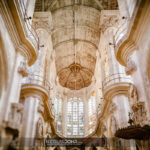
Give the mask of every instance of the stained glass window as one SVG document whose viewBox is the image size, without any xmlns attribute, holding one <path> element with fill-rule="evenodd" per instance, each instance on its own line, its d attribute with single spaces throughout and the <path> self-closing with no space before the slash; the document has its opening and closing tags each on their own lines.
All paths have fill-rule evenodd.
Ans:
<svg viewBox="0 0 150 150">
<path fill-rule="evenodd" d="M 74 97 L 75 98 L 71 98 L 68 100 L 67 107 L 67 135 L 70 136 L 77 136 L 84 135 L 84 106 L 83 102 L 80 98 Z"/>
</svg>

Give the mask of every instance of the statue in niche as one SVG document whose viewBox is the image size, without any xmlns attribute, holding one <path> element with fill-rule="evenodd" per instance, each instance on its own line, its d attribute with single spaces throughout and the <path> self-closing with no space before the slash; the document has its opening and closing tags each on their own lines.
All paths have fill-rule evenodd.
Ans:
<svg viewBox="0 0 150 150">
<path fill-rule="evenodd" d="M 36 135 L 38 138 L 42 138 L 43 136 L 43 126 L 42 119 L 40 117 L 39 120 L 37 122 L 37 129 L 36 127 L 37 131 L 36 129 Z"/>
</svg>

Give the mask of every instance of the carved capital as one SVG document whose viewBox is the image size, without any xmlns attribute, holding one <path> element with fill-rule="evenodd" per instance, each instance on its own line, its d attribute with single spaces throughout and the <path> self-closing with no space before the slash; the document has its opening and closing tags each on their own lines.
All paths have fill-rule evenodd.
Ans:
<svg viewBox="0 0 150 150">
<path fill-rule="evenodd" d="M 127 75 L 131 75 L 132 73 L 136 71 L 137 68 L 136 67 L 135 63 L 131 58 L 130 56 L 127 61 L 127 68 L 126 66 L 125 71 Z"/>
<path fill-rule="evenodd" d="M 39 27 L 40 28 L 46 29 L 48 33 L 51 33 L 52 27 L 52 20 L 51 13 L 49 12 L 39 12 L 41 13 L 37 12 L 34 14 L 34 17 L 32 22 L 32 26 L 36 31 Z"/>
<path fill-rule="evenodd" d="M 120 23 L 118 15 L 104 15 L 103 18 L 103 24 L 101 26 L 101 31 L 104 33 L 108 28 L 112 27 L 116 27 L 116 29 L 119 25 L 119 21 Z"/>
</svg>

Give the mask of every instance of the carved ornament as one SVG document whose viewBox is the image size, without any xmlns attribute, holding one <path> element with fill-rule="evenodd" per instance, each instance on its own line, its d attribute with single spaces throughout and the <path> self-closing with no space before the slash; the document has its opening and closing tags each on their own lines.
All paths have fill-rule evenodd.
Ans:
<svg viewBox="0 0 150 150">
<path fill-rule="evenodd" d="M 26 63 L 22 61 L 21 63 L 20 61 L 20 64 L 18 68 L 18 72 L 24 77 L 27 77 L 28 76 L 28 72 L 27 65 Z"/>
<path fill-rule="evenodd" d="M 147 112 L 146 111 L 144 102 L 139 102 L 135 103 L 132 107 L 133 112 L 133 116 L 132 116 L 134 124 L 136 125 L 145 126 L 143 125 L 148 124 Z"/>
<path fill-rule="evenodd" d="M 129 57 L 127 61 L 127 68 L 126 66 L 125 71 L 127 75 L 131 75 L 135 70 L 136 72 L 136 68 L 137 69 L 134 61 Z"/>
<path fill-rule="evenodd" d="M 119 17 L 116 15 L 108 15 L 110 16 L 105 15 L 103 20 L 103 24 L 101 26 L 101 31 L 104 33 L 106 30 L 107 29 L 110 27 L 118 27 L 119 25 Z"/>
</svg>

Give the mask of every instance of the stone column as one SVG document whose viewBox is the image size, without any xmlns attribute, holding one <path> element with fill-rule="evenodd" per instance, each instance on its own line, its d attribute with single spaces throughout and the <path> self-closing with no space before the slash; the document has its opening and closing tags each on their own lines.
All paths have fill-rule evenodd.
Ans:
<svg viewBox="0 0 150 150">
<path fill-rule="evenodd" d="M 6 97 L 5 101 L 2 101 L 1 108 L 0 110 L 2 110 L 1 114 L 1 118 L 2 118 L 6 121 L 8 121 L 8 117 L 10 112 L 10 108 L 12 103 L 18 103 L 19 101 L 21 86 L 21 80 L 28 75 L 26 59 L 18 52 L 16 54 L 16 60 L 14 66 L 12 77 L 11 86 L 9 88 L 8 95 L 6 95 Z"/>
<path fill-rule="evenodd" d="M 129 17 L 129 11 L 127 3 L 127 0 L 117 0 L 118 2 L 120 13 L 122 17 Z"/>
<path fill-rule="evenodd" d="M 49 42 L 49 38 L 50 36 L 48 28 L 50 29 L 50 23 L 49 25 L 50 19 L 50 13 L 40 13 L 39 15 L 35 15 L 33 19 L 33 26 L 37 33 L 39 37 L 39 51 L 37 59 L 34 65 L 29 68 L 29 75 L 23 83 L 21 91 L 21 95 L 24 99 L 24 106 L 23 121 L 23 125 L 21 135 L 21 137 L 25 138 L 25 146 L 29 146 L 33 144 L 33 139 L 36 135 L 36 131 L 38 130 L 39 137 L 41 138 L 45 135 L 43 135 L 44 130 L 43 129 L 43 125 L 39 125 L 42 123 L 39 119 L 41 115 L 40 116 L 38 112 L 39 110 L 38 109 L 41 105 L 41 103 L 45 103 L 45 106 L 49 98 L 49 93 L 50 88 L 46 79 L 46 69 L 47 67 L 45 62 L 47 54 L 48 56 L 50 55 Z M 27 139 L 31 137 L 31 140 Z M 38 127 L 37 125 L 38 122 Z"/>
<path fill-rule="evenodd" d="M 107 43 L 107 52 L 109 59 L 109 65 L 111 74 L 121 73 L 125 73 L 124 68 L 124 67 L 119 64 L 115 56 L 114 49 L 115 45 L 113 39 L 114 34 L 116 29 L 112 27 L 108 27 L 110 28 L 107 28 L 107 30 L 105 30 L 104 36 L 105 36 Z"/>
<path fill-rule="evenodd" d="M 104 98 L 108 107 L 107 115 L 108 119 L 111 114 L 111 113 L 108 112 L 110 108 L 110 111 L 113 103 L 114 104 L 118 107 L 117 108 L 114 114 L 115 114 L 115 118 L 117 121 L 117 126 L 121 128 L 123 127 L 127 127 L 128 125 L 128 112 L 130 112 L 130 107 L 128 99 L 128 92 L 130 85 L 131 81 L 129 77 L 129 80 L 125 74 L 124 68 L 120 65 L 116 59 L 114 50 L 115 46 L 114 39 L 113 39 L 119 24 L 119 16 L 116 15 L 118 14 L 105 14 L 103 20 L 102 31 L 103 35 L 105 38 L 107 48 L 107 52 L 109 59 L 108 61 L 110 70 L 109 71 L 109 77 L 105 80 L 104 81 L 103 90 Z M 110 148 L 112 149 L 110 150 L 116 150 L 116 147 L 114 146 Z M 110 135 L 112 134 L 108 135 L 111 136 L 108 138 L 112 138 L 116 135 Z M 117 142 L 115 138 L 115 140 L 111 142 Z"/>
<path fill-rule="evenodd" d="M 22 128 L 20 136 L 22 138 L 24 138 L 24 149 L 29 149 L 32 147 L 30 146 L 35 146 L 34 143 L 35 142 L 34 139 L 35 138 L 37 134 L 37 130 L 38 130 L 40 134 L 38 138 L 42 138 L 44 136 L 43 133 L 42 128 L 38 127 L 40 129 L 37 129 L 37 124 L 39 118 L 38 109 L 40 105 L 40 101 L 44 101 L 47 100 L 46 95 L 42 92 L 42 88 L 41 91 L 36 90 L 36 88 L 38 89 L 38 87 L 34 87 L 35 89 L 27 89 L 29 88 L 24 86 L 24 89 L 22 89 L 22 95 L 24 98 L 24 108 L 23 117 Z M 23 146 L 22 143 L 20 143 L 21 145 L 19 146 Z"/>
</svg>

